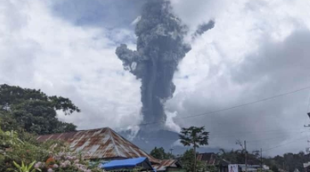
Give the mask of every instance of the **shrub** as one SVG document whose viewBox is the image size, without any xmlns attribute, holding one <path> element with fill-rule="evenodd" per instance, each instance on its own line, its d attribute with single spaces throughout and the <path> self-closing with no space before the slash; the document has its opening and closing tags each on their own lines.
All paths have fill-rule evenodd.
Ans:
<svg viewBox="0 0 310 172">
<path fill-rule="evenodd" d="M 89 166 L 89 162 L 84 160 L 81 156 L 77 156 L 76 154 L 68 152 L 60 152 L 48 158 L 46 162 L 37 162 L 34 167 L 38 170 L 45 172 L 45 171 L 50 172 L 88 172 L 101 171 L 96 167 L 90 168 Z"/>
<path fill-rule="evenodd" d="M 14 160 L 17 164 L 21 164 L 23 161 L 26 165 L 34 161 L 36 161 L 44 159 L 48 157 L 49 153 L 46 149 L 43 148 L 29 142 L 21 139 L 18 137 L 18 133 L 14 131 L 8 131 L 4 132 L 4 131 L 0 129 L 0 171 L 4 171 L 7 169 L 16 167 L 12 164 Z"/>
</svg>

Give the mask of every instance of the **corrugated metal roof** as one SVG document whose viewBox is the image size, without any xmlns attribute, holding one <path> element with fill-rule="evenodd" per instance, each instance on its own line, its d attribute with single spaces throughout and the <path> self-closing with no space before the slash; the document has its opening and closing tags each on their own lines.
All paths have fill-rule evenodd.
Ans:
<svg viewBox="0 0 310 172">
<path fill-rule="evenodd" d="M 197 157 L 196 155 L 198 161 L 201 161 L 205 162 L 209 165 L 215 165 L 216 163 L 216 154 L 214 153 L 199 153 L 198 155 L 197 153 Z"/>
<path fill-rule="evenodd" d="M 69 143 L 72 151 L 80 152 L 85 155 L 85 159 L 120 159 L 140 157 L 147 157 L 154 165 L 154 163 L 159 165 L 160 161 L 154 158 L 143 151 L 138 147 L 132 143 L 116 133 L 116 132 L 109 128 L 103 128 L 99 129 L 96 129 L 80 131 L 64 133 L 57 134 L 43 135 L 38 137 L 37 140 L 42 142 L 50 140 L 63 140 Z"/>
<path fill-rule="evenodd" d="M 154 168 L 158 171 L 165 171 L 167 167 L 180 167 L 180 165 L 179 165 L 177 160 L 171 159 L 167 160 L 161 160 L 161 163 L 156 165 L 153 165 Z"/>
</svg>

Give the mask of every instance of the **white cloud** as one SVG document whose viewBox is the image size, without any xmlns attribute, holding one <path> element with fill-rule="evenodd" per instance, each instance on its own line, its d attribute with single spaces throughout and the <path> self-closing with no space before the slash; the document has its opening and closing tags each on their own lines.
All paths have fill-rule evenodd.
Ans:
<svg viewBox="0 0 310 172">
<path fill-rule="evenodd" d="M 179 133 L 181 130 L 180 126 L 175 123 L 173 119 L 177 116 L 177 112 L 172 112 L 166 111 L 167 118 L 166 123 L 165 125 L 171 130 Z"/>
<path fill-rule="evenodd" d="M 182 118 L 190 115 L 194 115 L 226 108 L 297 89 L 309 85 L 309 79 L 306 75 L 310 72 L 303 64 L 309 64 L 306 56 L 310 53 L 307 49 L 309 33 L 305 33 L 310 27 L 309 13 L 310 3 L 303 1 L 282 1 L 278 0 L 270 1 L 250 1 L 246 0 L 230 1 L 184 1 L 172 0 L 175 12 L 193 29 L 200 23 L 215 19 L 215 27 L 204 34 L 192 44 L 192 50 L 184 59 L 179 66 L 179 70 L 176 74 L 174 81 L 177 87 L 174 98 L 168 102 L 167 108 L 171 111 L 177 111 L 178 115 L 175 119 L 181 126 L 200 125 L 205 125 L 210 134 L 210 147 L 217 147 L 236 148 L 235 139 L 261 140 L 250 146 L 250 149 L 266 148 L 296 139 L 296 130 L 303 130 L 303 125 L 307 119 L 306 112 L 308 93 L 303 92 L 270 101 L 194 118 Z M 304 139 L 299 142 L 291 143 L 290 146 L 276 148 L 265 155 L 272 155 L 283 152 L 303 150 L 306 143 Z M 269 141 L 261 141 L 274 136 L 276 139 Z M 277 131 L 264 133 L 265 130 L 275 130 Z"/>
<path fill-rule="evenodd" d="M 5 83 L 40 89 L 49 94 L 54 94 L 68 97 L 72 99 L 82 111 L 80 114 L 74 114 L 70 116 L 64 116 L 60 114 L 60 118 L 66 121 L 76 123 L 79 129 L 109 126 L 119 128 L 137 123 L 140 119 L 139 114 L 140 103 L 139 90 L 139 82 L 132 76 L 128 73 L 123 71 L 121 61 L 117 59 L 113 40 L 105 38 L 105 29 L 98 29 L 77 27 L 51 15 L 47 9 L 48 5 L 43 3 L 43 1 L 36 0 L 20 2 L 14 1 L 3 1 L 0 6 L 6 10 L 0 14 L 1 24 L 1 33 L 7 33 L 1 35 L 0 49 L 1 53 L 0 62 L 0 72 L 1 70 L 0 82 Z M 121 36 L 128 35 L 128 31 L 117 31 L 109 38 L 115 38 L 115 40 L 120 40 Z"/>
</svg>

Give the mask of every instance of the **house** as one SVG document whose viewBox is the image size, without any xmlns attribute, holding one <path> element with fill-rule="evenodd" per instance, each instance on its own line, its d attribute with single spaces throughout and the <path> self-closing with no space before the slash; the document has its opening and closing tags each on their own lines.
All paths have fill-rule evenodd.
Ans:
<svg viewBox="0 0 310 172">
<path fill-rule="evenodd" d="M 242 172 L 248 171 L 249 172 L 265 171 L 269 171 L 269 167 L 265 165 L 261 166 L 262 165 L 249 165 L 248 163 L 247 167 L 245 164 L 237 164 L 239 168 L 239 171 Z"/>
<path fill-rule="evenodd" d="M 212 167 L 212 166 L 217 168 L 219 172 L 228 172 L 229 170 L 228 166 L 232 164 L 232 163 L 224 159 L 220 158 L 217 154 L 213 153 L 200 153 L 196 155 L 197 159 L 198 160 L 204 162 L 206 165 L 207 170 L 209 170 L 208 168 Z M 247 170 L 248 172 L 253 171 L 260 171 L 261 169 L 260 161 L 254 159 L 249 162 L 255 163 L 260 165 L 250 164 L 247 165 Z M 246 167 L 245 164 L 234 164 L 238 166 L 238 171 L 243 172 L 241 171 L 245 171 Z M 269 167 L 265 165 L 263 165 L 263 169 L 264 171 L 268 171 L 269 169 Z"/>
<path fill-rule="evenodd" d="M 212 167 L 212 166 L 217 168 L 219 172 L 228 172 L 228 165 L 231 163 L 224 159 L 220 158 L 219 157 L 217 154 L 213 153 L 198 153 L 196 156 L 197 160 L 205 163 L 206 165 L 207 171 L 208 169 L 208 168 Z"/>
<path fill-rule="evenodd" d="M 160 161 L 152 157 L 132 143 L 119 135 L 116 132 L 109 128 L 102 128 L 100 129 L 84 130 L 80 131 L 56 134 L 44 135 L 37 137 L 38 141 L 42 142 L 50 140 L 62 140 L 68 143 L 71 150 L 83 154 L 85 159 L 102 160 L 108 160 L 123 159 L 140 157 L 144 157 L 148 158 L 151 162 L 159 165 Z"/>
<path fill-rule="evenodd" d="M 304 171 L 306 172 L 310 172 L 310 162 L 306 162 L 308 163 L 303 163 Z"/>
<path fill-rule="evenodd" d="M 216 165 L 216 163 L 217 155 L 214 153 L 198 153 L 196 156 L 197 160 L 200 161 L 204 162 L 209 165 Z"/>
<path fill-rule="evenodd" d="M 37 137 L 37 141 L 44 142 L 50 140 L 62 140 L 68 143 L 70 148 L 72 151 L 81 153 L 85 159 L 94 160 L 101 160 L 107 162 L 114 160 L 122 160 L 126 159 L 143 157 L 147 158 L 155 169 L 160 168 L 156 171 L 165 171 L 170 169 L 181 168 L 181 167 L 177 162 L 168 160 L 158 160 L 142 150 L 138 147 L 111 129 L 109 128 L 102 128 L 98 129 L 84 130 L 79 131 L 63 133 L 56 134 L 42 135 Z"/>
<path fill-rule="evenodd" d="M 243 172 L 247 171 L 250 172 L 257 172 L 260 167 L 260 165 L 247 165 L 247 166 L 244 164 L 238 164 L 240 170 L 239 171 L 241 170 Z"/>
<path fill-rule="evenodd" d="M 160 164 L 154 165 L 154 168 L 159 172 L 159 171 L 174 172 L 185 172 L 185 171 L 182 167 L 178 160 L 175 160 L 171 159 L 169 160 L 162 160 Z"/>
</svg>

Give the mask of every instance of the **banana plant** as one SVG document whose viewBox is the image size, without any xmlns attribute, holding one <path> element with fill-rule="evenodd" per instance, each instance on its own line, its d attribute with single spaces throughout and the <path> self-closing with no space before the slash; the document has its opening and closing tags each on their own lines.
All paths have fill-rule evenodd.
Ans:
<svg viewBox="0 0 310 172">
<path fill-rule="evenodd" d="M 35 172 L 36 170 L 37 169 L 32 169 L 33 165 L 34 167 L 35 162 L 34 160 L 31 164 L 27 165 L 25 165 L 23 161 L 21 165 L 17 164 L 14 160 L 13 162 L 14 166 L 19 170 L 15 170 L 15 172 Z M 38 169 L 38 171 L 42 171 L 40 170 Z"/>
</svg>

